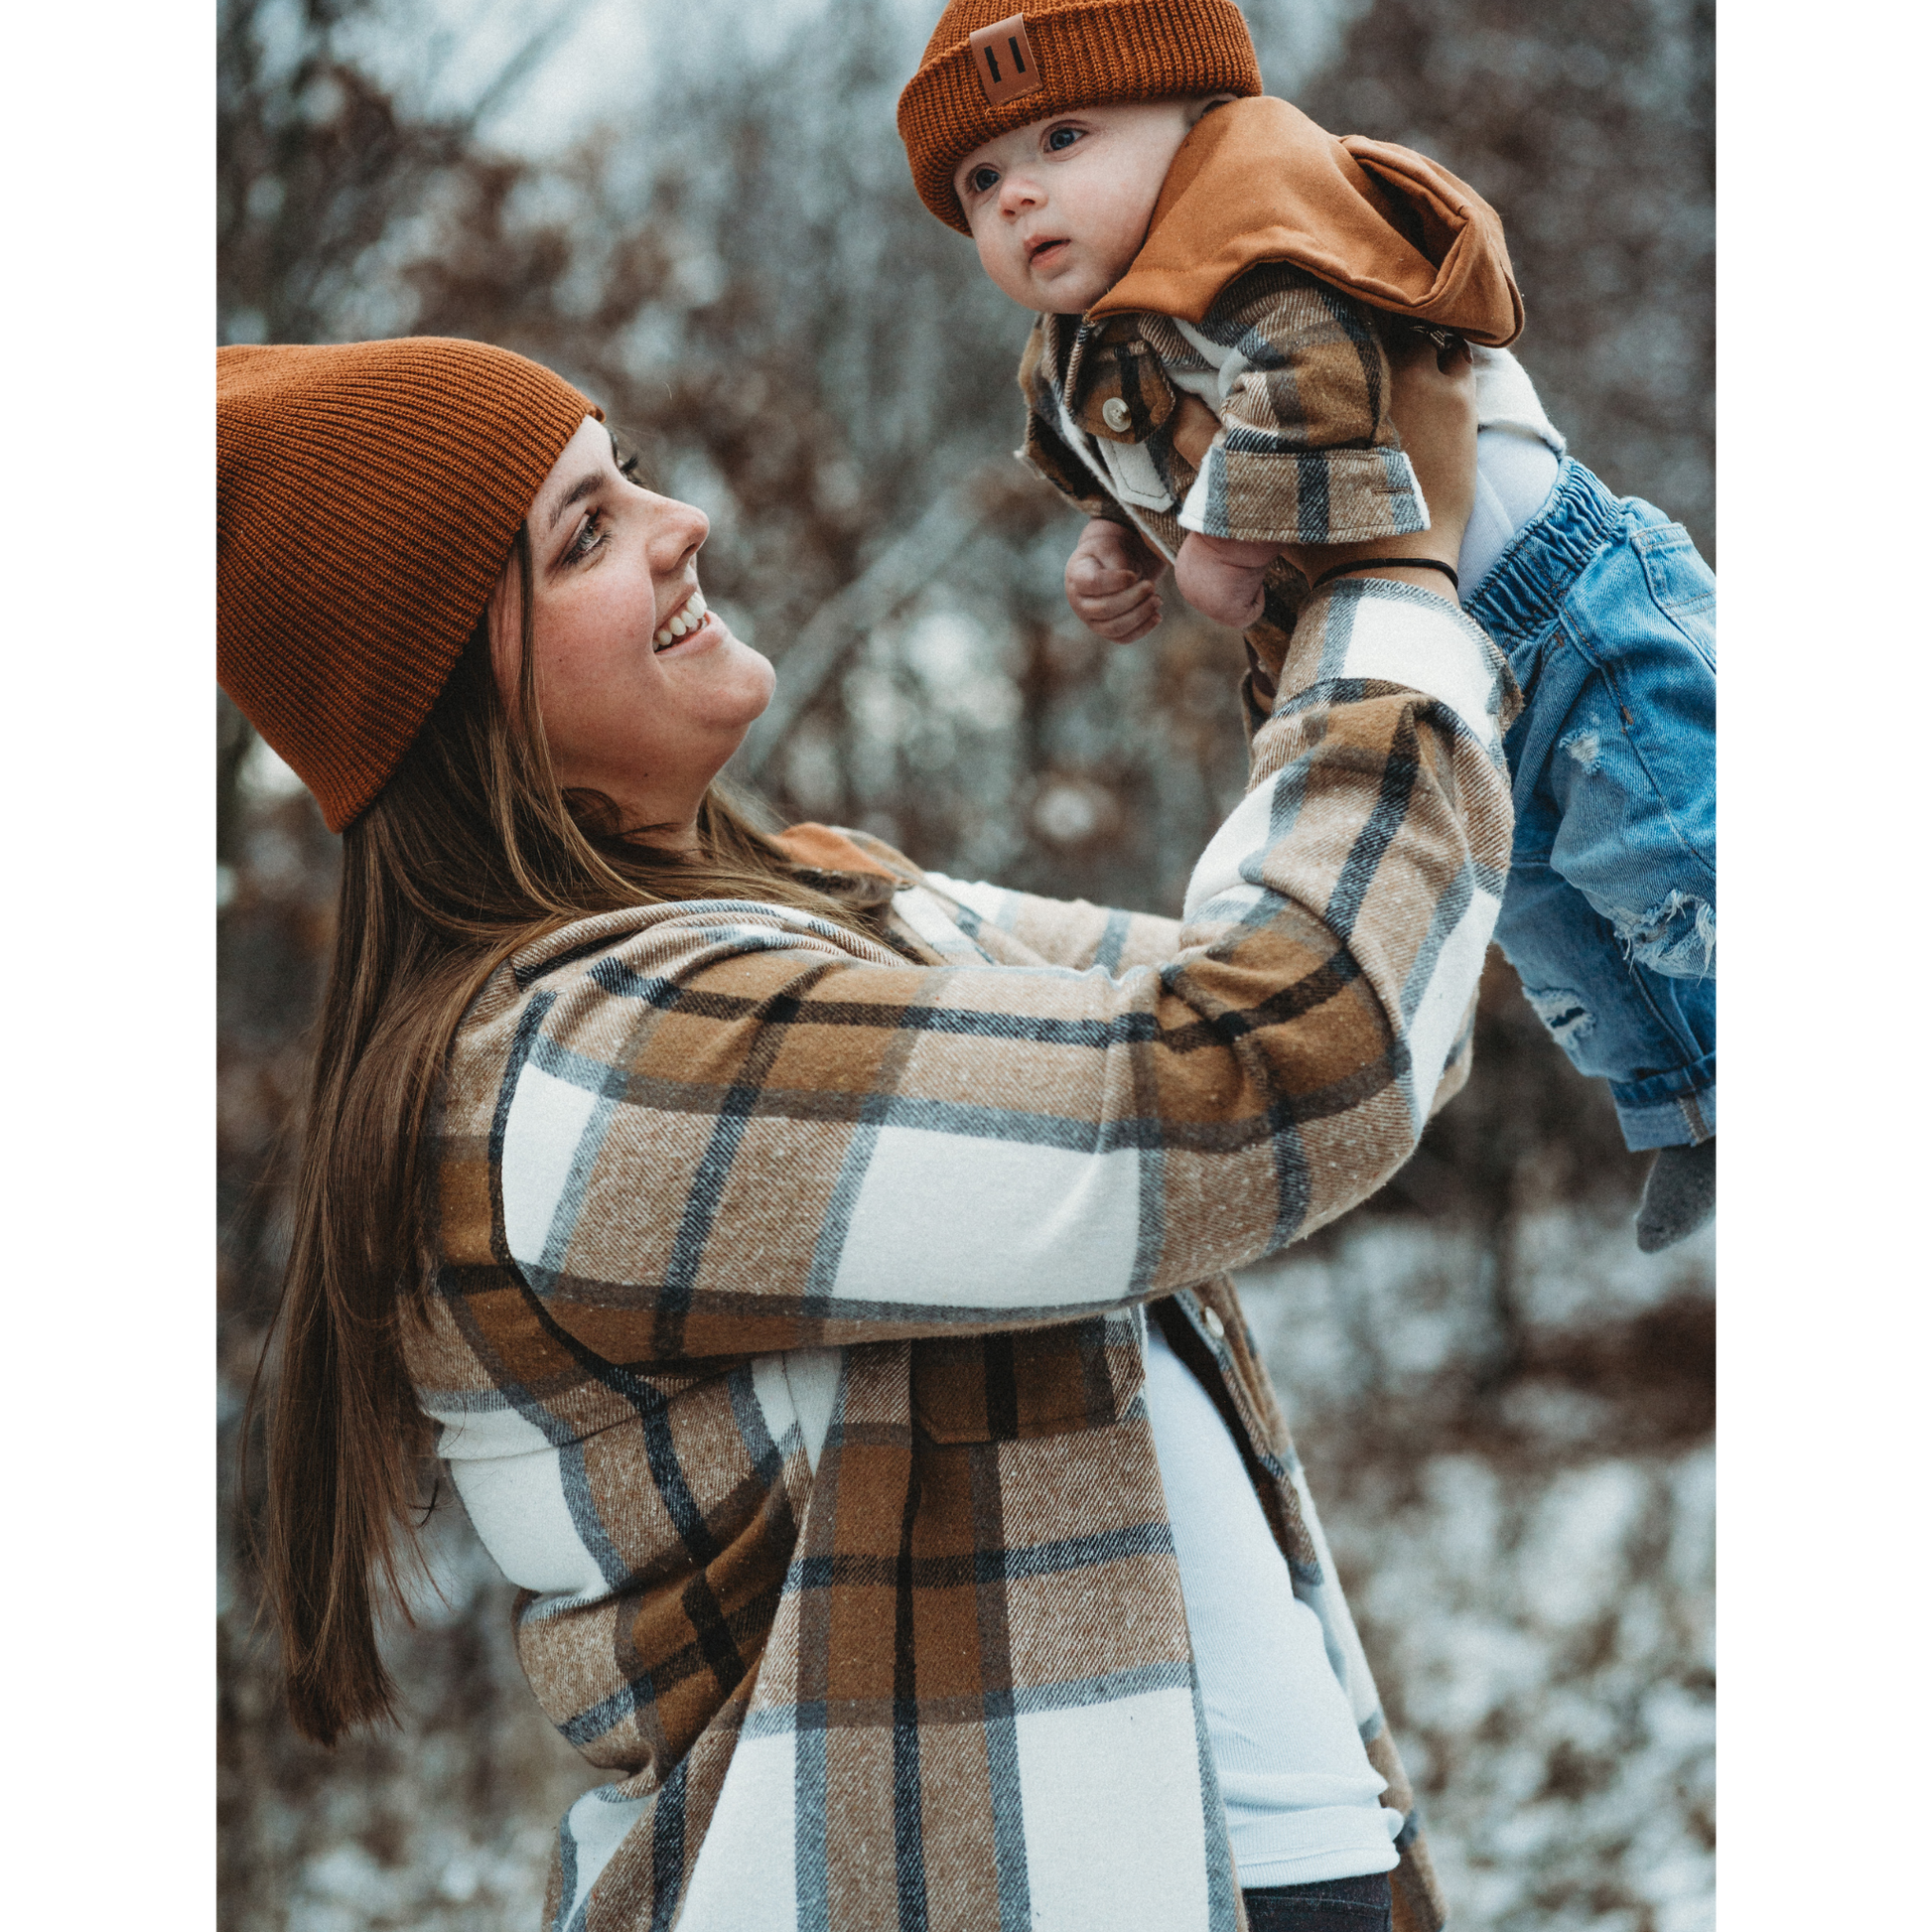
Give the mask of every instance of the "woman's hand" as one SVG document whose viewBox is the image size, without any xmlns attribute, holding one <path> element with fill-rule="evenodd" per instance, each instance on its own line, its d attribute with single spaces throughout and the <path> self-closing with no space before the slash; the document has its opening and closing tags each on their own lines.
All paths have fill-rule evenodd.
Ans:
<svg viewBox="0 0 1932 1932">
<path fill-rule="evenodd" d="M 1476 416 L 1472 353 L 1460 340 L 1440 352 L 1424 338 L 1390 354 L 1394 378 L 1390 409 L 1433 518 L 1429 536 L 1441 546 L 1427 552 L 1453 566 L 1474 505 L 1476 477 Z"/>
<path fill-rule="evenodd" d="M 1164 612 L 1155 585 L 1165 565 L 1139 535 L 1117 523 L 1097 516 L 1088 522 L 1066 565 L 1064 580 L 1067 601 L 1076 617 L 1098 634 L 1118 643 L 1134 642 L 1157 626 Z"/>
<path fill-rule="evenodd" d="M 1458 342 L 1440 351 L 1426 339 L 1418 337 L 1389 350 L 1394 379 L 1390 409 L 1432 518 L 1428 531 L 1352 544 L 1289 547 L 1283 553 L 1311 579 L 1336 564 L 1402 556 L 1429 557 L 1454 568 L 1475 498 L 1476 414 L 1472 376 L 1473 359 L 1466 344 Z M 1436 571 L 1403 571 L 1398 567 L 1376 572 L 1448 595 L 1448 585 Z"/>
</svg>

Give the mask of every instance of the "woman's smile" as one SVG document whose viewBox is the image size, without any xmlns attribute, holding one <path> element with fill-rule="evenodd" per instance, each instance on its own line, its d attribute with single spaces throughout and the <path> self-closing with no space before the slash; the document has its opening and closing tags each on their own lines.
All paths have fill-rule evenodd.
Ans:
<svg viewBox="0 0 1932 1932">
<path fill-rule="evenodd" d="M 661 653 L 686 637 L 694 637 L 703 630 L 721 631 L 721 625 L 707 623 L 709 611 L 701 590 L 694 585 L 687 598 L 655 632 L 653 642 L 654 652 Z"/>
</svg>

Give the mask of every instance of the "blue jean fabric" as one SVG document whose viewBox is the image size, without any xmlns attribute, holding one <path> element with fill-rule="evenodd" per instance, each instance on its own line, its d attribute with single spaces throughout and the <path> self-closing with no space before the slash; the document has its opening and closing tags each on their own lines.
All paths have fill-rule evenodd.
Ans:
<svg viewBox="0 0 1932 1932">
<path fill-rule="evenodd" d="M 1581 1072 L 1607 1080 L 1626 1143 L 1633 1151 L 1702 1142 L 1716 1132 L 1716 1023 L 1715 577 L 1685 529 L 1639 498 L 1615 498 L 1588 470 L 1565 458 L 1550 498 L 1465 601 L 1505 654 L 1525 695 L 1525 708 L 1505 740 L 1517 818 L 1511 870 L 1495 934 L 1541 1020 Z"/>
</svg>

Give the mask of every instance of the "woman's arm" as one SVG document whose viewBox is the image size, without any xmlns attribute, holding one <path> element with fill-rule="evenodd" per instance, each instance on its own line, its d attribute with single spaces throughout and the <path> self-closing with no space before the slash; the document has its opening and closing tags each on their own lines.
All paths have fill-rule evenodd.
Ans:
<svg viewBox="0 0 1932 1932">
<path fill-rule="evenodd" d="M 1374 573 L 1337 581 L 1311 600 L 1286 644 L 1273 711 L 1252 739 L 1249 791 L 1201 856 L 1168 956 L 1115 971 L 955 960 L 924 967 L 791 910 L 747 902 L 681 901 L 585 920 L 522 954 L 484 990 L 457 1041 L 443 1114 L 441 1219 L 446 1294 L 498 1296 L 507 1262 L 533 1297 L 512 1296 L 539 1354 L 640 1362 L 1063 1323 L 1190 1284 L 1278 1248 L 1360 1200 L 1408 1157 L 1458 1050 L 1507 865 L 1511 824 L 1500 732 L 1515 691 L 1488 637 L 1435 591 Z M 1463 376 L 1405 357 L 1403 431 L 1434 499 L 1466 515 L 1474 427 Z"/>
<path fill-rule="evenodd" d="M 779 840 L 791 857 L 806 865 L 870 870 L 923 892 L 897 901 L 897 916 L 916 932 L 936 915 L 947 929 L 933 935 L 943 956 L 959 951 L 961 933 L 970 943 L 967 952 L 999 964 L 1117 968 L 1161 962 L 1178 950 L 1180 925 L 1176 919 L 1013 892 L 986 882 L 965 882 L 919 868 L 903 854 L 865 831 L 807 823 L 790 827 Z"/>
<path fill-rule="evenodd" d="M 1182 925 L 1179 919 L 1098 905 L 1082 899 L 1064 900 L 1011 891 L 987 882 L 964 882 L 928 872 L 924 883 L 943 899 L 959 926 L 1000 960 L 1018 963 L 1041 962 L 1081 970 L 1096 967 L 1110 973 L 1166 961 L 1180 952 Z"/>
<path fill-rule="evenodd" d="M 1275 715 L 1255 740 L 1252 786 L 1196 867 L 1177 949 L 1162 964 L 1109 972 L 892 963 L 776 908 L 689 902 L 612 917 L 591 959 L 582 926 L 518 962 L 522 988 L 495 987 L 459 1040 L 445 1150 L 443 1226 L 453 1262 L 507 1252 L 561 1336 L 619 1363 L 1062 1322 L 1186 1285 L 1279 1248 L 1370 1193 L 1410 1154 L 1458 1037 L 1495 914 L 1511 829 L 1496 718 L 1507 676 L 1491 645 L 1449 603 L 1424 590 L 1368 578 L 1324 590 L 1299 623 Z"/>
</svg>

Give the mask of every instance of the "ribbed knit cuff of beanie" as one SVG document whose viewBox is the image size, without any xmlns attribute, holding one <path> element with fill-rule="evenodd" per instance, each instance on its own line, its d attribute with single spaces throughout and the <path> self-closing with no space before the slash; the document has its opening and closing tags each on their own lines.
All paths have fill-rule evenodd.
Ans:
<svg viewBox="0 0 1932 1932">
<path fill-rule="evenodd" d="M 953 173 L 967 154 L 999 134 L 1078 108 L 1218 93 L 1261 94 L 1263 81 L 1246 24 L 1234 0 L 1034 0 L 1019 13 L 1010 0 L 952 0 L 937 24 L 917 71 L 898 97 L 897 122 L 919 195 L 934 215 L 962 233 L 970 232 L 953 186 Z M 992 63 L 972 37 L 1012 20 L 1023 28 L 1009 37 L 1030 53 L 1035 84 L 1014 92 L 1013 48 L 999 67 L 1008 35 L 994 41 Z"/>
<path fill-rule="evenodd" d="M 217 349 L 217 678 L 223 690 L 316 796 L 331 829 L 340 832 L 376 796 L 422 728 L 483 611 L 535 492 L 584 419 L 604 412 L 557 374 L 516 353 L 465 340 L 414 338 L 326 346 L 252 345 Z"/>
</svg>

